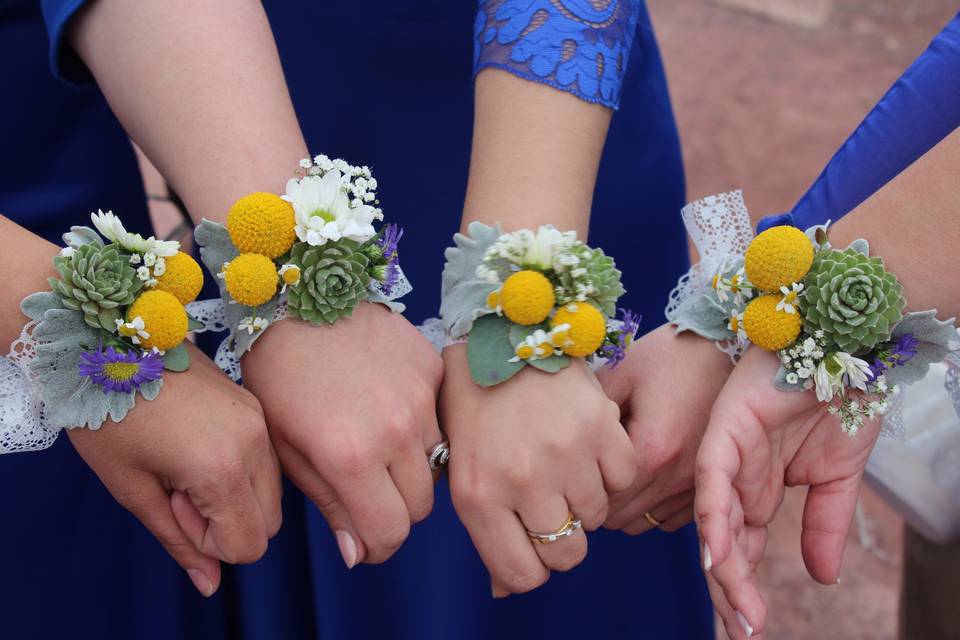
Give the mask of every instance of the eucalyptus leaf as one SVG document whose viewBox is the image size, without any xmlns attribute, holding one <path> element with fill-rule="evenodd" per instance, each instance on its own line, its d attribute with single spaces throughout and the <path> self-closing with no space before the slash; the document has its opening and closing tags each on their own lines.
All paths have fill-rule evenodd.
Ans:
<svg viewBox="0 0 960 640">
<path fill-rule="evenodd" d="M 75 249 L 87 244 L 94 244 L 101 247 L 105 245 L 101 237 L 95 230 L 85 226 L 72 226 L 69 232 L 63 234 L 62 239 L 67 246 Z"/>
<path fill-rule="evenodd" d="M 468 364 L 472 378 L 478 386 L 487 387 L 501 383 L 513 376 L 527 364 L 523 361 L 509 362 L 515 356 L 509 340 L 510 322 L 505 318 L 494 315 L 488 315 L 476 319 L 468 336 L 467 345 Z"/>
<path fill-rule="evenodd" d="M 188 331 L 202 331 L 207 328 L 205 324 L 188 313 L 187 315 L 188 319 Z"/>
<path fill-rule="evenodd" d="M 446 263 L 442 275 L 442 287 L 440 315 L 449 334 L 456 337 L 470 333 L 474 320 L 493 312 L 485 307 L 488 295 L 497 289 L 499 284 L 477 278 L 475 269 L 482 264 L 485 253 L 503 232 L 499 225 L 493 227 L 477 222 L 469 224 L 468 235 L 457 233 L 454 237 L 454 246 L 445 250 Z"/>
<path fill-rule="evenodd" d="M 571 360 L 569 356 L 563 355 L 555 355 L 548 358 L 529 361 L 529 365 L 539 370 L 549 373 L 555 373 L 569 366 Z"/>
<path fill-rule="evenodd" d="M 518 345 L 523 342 L 526 338 L 537 330 L 549 331 L 550 327 L 547 323 L 543 323 L 535 325 L 526 326 L 517 324 L 510 322 L 510 327 L 508 333 L 508 338 L 511 348 L 515 350 Z"/>
<path fill-rule="evenodd" d="M 960 349 L 954 317 L 942 322 L 936 318 L 936 309 L 927 311 L 907 313 L 904 317 L 893 329 L 891 340 L 895 341 L 904 334 L 910 334 L 919 341 L 916 355 L 904 364 L 888 369 L 885 373 L 888 385 L 909 385 L 922 379 L 927 373 L 931 364 L 942 361 L 950 352 Z"/>
<path fill-rule="evenodd" d="M 163 357 L 165 369 L 174 372 L 181 372 L 185 371 L 189 368 L 190 362 L 189 352 L 185 343 L 182 343 L 174 348 L 166 351 Z"/>
</svg>

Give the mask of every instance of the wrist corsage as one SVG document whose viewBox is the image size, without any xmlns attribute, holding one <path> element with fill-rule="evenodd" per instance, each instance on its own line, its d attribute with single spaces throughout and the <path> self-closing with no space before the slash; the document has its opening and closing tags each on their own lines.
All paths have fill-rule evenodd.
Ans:
<svg viewBox="0 0 960 640">
<path fill-rule="evenodd" d="M 377 230 L 373 224 L 384 219 L 376 197 L 377 182 L 367 167 L 357 167 L 321 155 L 301 161 L 300 174 L 288 181 L 285 194 L 254 193 L 241 198 L 230 208 L 225 226 L 205 219 L 198 227 L 195 234 L 203 263 L 217 276 L 223 302 L 223 322 L 229 330 L 232 356 L 239 359 L 273 321 L 289 316 L 316 325 L 329 325 L 351 315 L 361 301 L 383 303 L 396 312 L 403 311 L 403 305 L 393 301 L 412 290 L 398 263 L 398 243 L 403 231 L 390 223 Z"/>
<path fill-rule="evenodd" d="M 506 381 L 527 365 L 552 374 L 570 365 L 570 357 L 602 358 L 612 366 L 622 360 L 637 331 L 638 317 L 623 309 L 620 320 L 614 320 L 617 299 L 625 292 L 613 259 L 577 240 L 575 232 L 561 232 L 550 226 L 542 226 L 535 232 L 528 229 L 504 234 L 500 228 L 474 222 L 469 226 L 469 235 L 455 234 L 455 246 L 447 249 L 441 303 L 441 318 L 448 335 L 454 342 L 466 337 L 469 368 L 474 382 L 481 386 L 490 386 Z"/>
<path fill-rule="evenodd" d="M 67 245 L 53 263 L 60 276 L 48 279 L 52 291 L 32 294 L 23 300 L 20 307 L 31 320 L 20 338 L 21 348 L 12 352 L 39 394 L 45 424 L 52 429 L 86 427 L 97 430 L 108 418 L 119 423 L 134 406 L 137 394 L 150 401 L 159 395 L 165 370 L 179 372 L 189 368 L 189 355 L 184 343 L 188 331 L 201 328 L 184 307 L 198 296 L 203 280 L 201 267 L 188 255 L 180 251 L 180 243 L 146 238 L 126 231 L 120 219 L 111 212 L 92 213 L 92 221 L 99 234 L 89 227 L 74 227 L 62 237 Z"/>
<path fill-rule="evenodd" d="M 859 239 L 843 250 L 829 244 L 829 223 L 803 231 L 791 226 L 773 226 L 750 240 L 742 254 L 725 254 L 708 279 L 701 270 L 697 287 L 689 276 L 680 283 L 685 295 L 674 294 L 667 317 L 681 331 L 688 330 L 705 337 L 739 345 L 741 350 L 750 344 L 778 354 L 781 365 L 774 382 L 780 390 L 815 392 L 819 401 L 828 403 L 847 434 L 854 435 L 866 421 L 884 413 L 896 388 L 923 379 L 932 363 L 938 362 L 960 347 L 953 317 L 945 322 L 937 319 L 935 310 L 905 313 L 907 304 L 896 276 L 885 269 L 882 258 L 870 255 L 867 240 Z M 687 224 L 710 216 L 718 229 L 734 222 L 742 229 L 742 218 L 730 212 L 745 213 L 738 191 L 696 203 L 684 211 Z M 724 200 L 735 202 L 732 208 L 725 207 Z"/>
</svg>

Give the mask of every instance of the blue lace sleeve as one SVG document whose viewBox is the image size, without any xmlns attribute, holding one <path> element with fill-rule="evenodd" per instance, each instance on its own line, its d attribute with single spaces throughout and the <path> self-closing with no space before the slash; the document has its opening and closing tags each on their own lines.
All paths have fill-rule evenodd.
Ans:
<svg viewBox="0 0 960 640">
<path fill-rule="evenodd" d="M 569 92 L 584 100 L 617 109 L 619 105 L 620 90 L 636 28 L 642 0 L 480 0 L 474 30 L 475 41 L 474 74 L 488 67 L 500 68 L 526 79 L 546 84 L 563 91 Z"/>
</svg>

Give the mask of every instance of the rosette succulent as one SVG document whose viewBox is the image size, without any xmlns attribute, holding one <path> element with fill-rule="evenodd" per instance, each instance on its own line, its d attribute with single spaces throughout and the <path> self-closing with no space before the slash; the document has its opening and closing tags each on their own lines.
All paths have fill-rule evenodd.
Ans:
<svg viewBox="0 0 960 640">
<path fill-rule="evenodd" d="M 365 298 L 370 278 L 368 271 L 369 257 L 359 250 L 360 244 L 351 240 L 344 239 L 319 246 L 312 246 L 305 243 L 296 243 L 291 252 L 289 262 L 299 267 L 301 274 L 300 283 L 288 289 L 288 312 L 293 316 L 315 324 L 325 323 L 331 324 L 340 318 L 351 315 L 357 304 Z"/>
<path fill-rule="evenodd" d="M 117 321 L 123 317 L 123 308 L 131 304 L 142 289 L 143 284 L 139 279 L 126 254 L 121 253 L 117 245 L 113 244 L 104 246 L 96 243 L 89 243 L 76 248 L 72 256 L 59 256 L 54 259 L 55 266 L 62 278 L 50 278 L 48 281 L 53 291 L 58 294 L 67 308 L 82 312 L 86 324 L 97 329 L 103 329 L 113 333 L 117 331 Z"/>
<path fill-rule="evenodd" d="M 554 260 L 554 268 L 557 279 L 557 303 L 561 305 L 576 301 L 581 293 L 594 302 L 611 318 L 616 312 L 616 301 L 625 291 L 621 283 L 621 272 L 616 269 L 614 260 L 599 249 L 593 249 L 583 244 L 577 244 Z"/>
<path fill-rule="evenodd" d="M 800 300 L 800 310 L 804 318 L 804 331 L 809 334 L 822 329 L 827 340 L 835 344 L 842 351 L 852 354 L 863 353 L 888 340 L 895 325 L 900 321 L 905 304 L 901 286 L 894 275 L 886 271 L 880 258 L 867 256 L 853 249 L 820 251 L 804 281 L 804 288 Z"/>
</svg>

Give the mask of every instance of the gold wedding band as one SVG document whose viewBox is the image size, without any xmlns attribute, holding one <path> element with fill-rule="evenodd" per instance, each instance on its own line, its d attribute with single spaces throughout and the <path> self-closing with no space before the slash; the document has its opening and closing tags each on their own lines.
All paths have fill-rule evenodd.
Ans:
<svg viewBox="0 0 960 640">
<path fill-rule="evenodd" d="M 663 523 L 655 518 L 649 511 L 643 514 L 645 519 L 655 528 L 659 528 Z"/>
<path fill-rule="evenodd" d="M 568 517 L 564 524 L 558 529 L 549 533 L 539 533 L 528 530 L 526 532 L 530 540 L 537 544 L 549 544 L 570 536 L 583 526 L 581 521 L 575 518 L 573 512 L 568 512 Z"/>
</svg>

